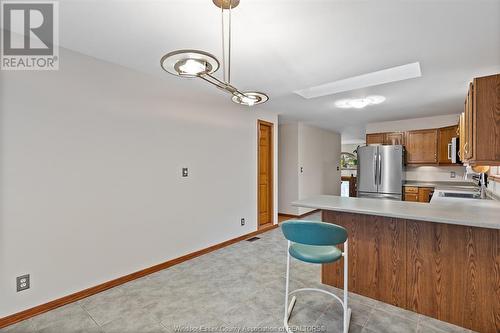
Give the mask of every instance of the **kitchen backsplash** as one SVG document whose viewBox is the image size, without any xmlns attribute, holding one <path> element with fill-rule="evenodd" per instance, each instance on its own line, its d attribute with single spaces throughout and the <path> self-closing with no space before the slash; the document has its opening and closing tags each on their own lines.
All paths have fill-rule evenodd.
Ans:
<svg viewBox="0 0 500 333">
<path fill-rule="evenodd" d="M 490 190 L 495 196 L 500 197 L 500 182 L 496 181 L 490 180 L 488 184 L 488 190 Z"/>
<path fill-rule="evenodd" d="M 461 166 L 410 166 L 406 166 L 406 180 L 431 181 L 464 181 L 465 167 Z M 456 177 L 452 178 L 452 173 L 453 171 Z"/>
</svg>

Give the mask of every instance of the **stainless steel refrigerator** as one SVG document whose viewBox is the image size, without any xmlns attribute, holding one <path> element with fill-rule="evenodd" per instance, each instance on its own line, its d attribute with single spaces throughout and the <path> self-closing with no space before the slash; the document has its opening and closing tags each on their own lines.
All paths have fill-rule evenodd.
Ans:
<svg viewBox="0 0 500 333">
<path fill-rule="evenodd" d="M 365 197 L 387 199 L 398 200 L 402 200 L 402 189 L 404 178 L 404 148 L 400 145 L 369 145 L 357 148 L 358 163 L 357 176 L 357 192 L 358 197 Z"/>
</svg>

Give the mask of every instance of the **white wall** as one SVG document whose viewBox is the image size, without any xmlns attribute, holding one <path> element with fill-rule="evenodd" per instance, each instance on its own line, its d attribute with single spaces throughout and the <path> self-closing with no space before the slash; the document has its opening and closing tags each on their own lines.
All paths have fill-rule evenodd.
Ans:
<svg viewBox="0 0 500 333">
<path fill-rule="evenodd" d="M 279 194 L 278 198 L 279 202 L 279 212 L 285 214 L 298 215 L 299 213 L 298 207 L 291 206 L 291 202 L 297 200 L 299 196 L 299 190 L 298 177 L 299 173 L 298 160 L 298 122 L 279 125 L 278 153 L 279 167 L 278 175 L 279 179 L 278 184 Z"/>
<path fill-rule="evenodd" d="M 257 224 L 256 166 L 257 118 L 277 123 L 277 115 L 234 105 L 227 96 L 199 81 L 169 77 L 163 80 L 62 49 L 60 70 L 52 72 L 1 72 L 0 221 L 0 318 L 162 262 L 256 230 Z M 20 293 L 15 293 L 15 277 L 26 273 L 31 274 L 32 288 Z M 189 167 L 190 177 L 181 179 L 181 167 Z M 203 94 L 193 94 L 196 84 Z M 240 227 L 241 216 L 249 222 Z"/>
<path fill-rule="evenodd" d="M 401 120 L 391 121 L 382 122 L 370 123 L 366 125 L 366 133 L 378 133 L 382 132 L 403 131 L 423 129 L 436 128 L 450 126 L 458 124 L 459 114 L 452 114 L 448 115 L 442 115 L 430 117 L 417 118 Z"/>
<path fill-rule="evenodd" d="M 299 123 L 299 143 L 298 147 L 299 155 L 299 168 L 303 167 L 303 172 L 299 174 L 299 199 L 321 194 L 340 195 L 340 163 L 341 137 L 338 133 Z M 313 210 L 306 208 L 299 208 L 299 216 Z"/>
<path fill-rule="evenodd" d="M 300 123 L 287 123 L 279 126 L 280 137 L 279 150 L 280 148 L 279 161 L 280 178 L 279 185 L 279 213 L 299 215 L 309 212 L 313 209 L 299 208 L 290 205 L 293 201 L 315 195 L 323 194 L 340 195 L 340 173 L 338 169 L 340 161 L 340 134 Z M 303 172 L 299 172 L 302 166 Z"/>
</svg>

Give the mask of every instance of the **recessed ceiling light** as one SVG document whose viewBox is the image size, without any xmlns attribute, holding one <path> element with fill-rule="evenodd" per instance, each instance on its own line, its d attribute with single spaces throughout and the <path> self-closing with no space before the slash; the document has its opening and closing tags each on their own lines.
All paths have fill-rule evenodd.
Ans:
<svg viewBox="0 0 500 333">
<path fill-rule="evenodd" d="M 385 101 L 386 99 L 384 96 L 374 95 L 363 98 L 353 99 L 345 99 L 339 100 L 335 102 L 335 106 L 341 108 L 356 108 L 360 109 L 365 107 L 369 105 L 372 105 L 379 104 Z"/>
<path fill-rule="evenodd" d="M 369 87 L 408 79 L 420 77 L 422 75 L 419 62 L 416 62 L 408 64 L 394 67 L 356 76 L 304 89 L 295 91 L 295 93 L 307 99 L 315 98 L 347 91 Z"/>
</svg>

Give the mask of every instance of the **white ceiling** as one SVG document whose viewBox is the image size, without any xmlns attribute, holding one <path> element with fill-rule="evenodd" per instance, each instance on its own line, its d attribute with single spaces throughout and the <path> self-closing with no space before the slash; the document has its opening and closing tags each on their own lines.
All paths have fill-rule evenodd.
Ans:
<svg viewBox="0 0 500 333">
<path fill-rule="evenodd" d="M 401 1 L 367 0 L 320 1 L 304 0 L 297 1 L 241 0 L 240 6 L 233 10 L 233 42 L 232 81 L 240 89 L 257 89 L 270 94 L 270 102 L 258 107 L 281 114 L 283 121 L 295 119 L 342 132 L 344 140 L 364 137 L 364 125 L 369 122 L 402 119 L 441 114 L 460 113 L 468 84 L 471 78 L 500 72 L 500 0 L 480 0 L 458 1 L 451 0 Z M 169 75 L 160 68 L 159 61 L 163 54 L 177 49 L 192 48 L 208 51 L 221 58 L 220 11 L 208 0 L 157 1 L 65 0 L 60 2 L 60 40 L 62 46 L 101 59 L 164 78 L 166 91 L 172 86 L 188 88 L 201 99 L 219 94 L 230 103 L 229 98 L 200 80 L 183 80 Z M 292 91 L 416 61 L 421 63 L 422 77 L 306 100 Z M 384 95 L 387 99 L 385 103 L 363 109 L 339 109 L 334 106 L 334 100 L 349 97 L 362 97 L 367 95 Z"/>
</svg>

